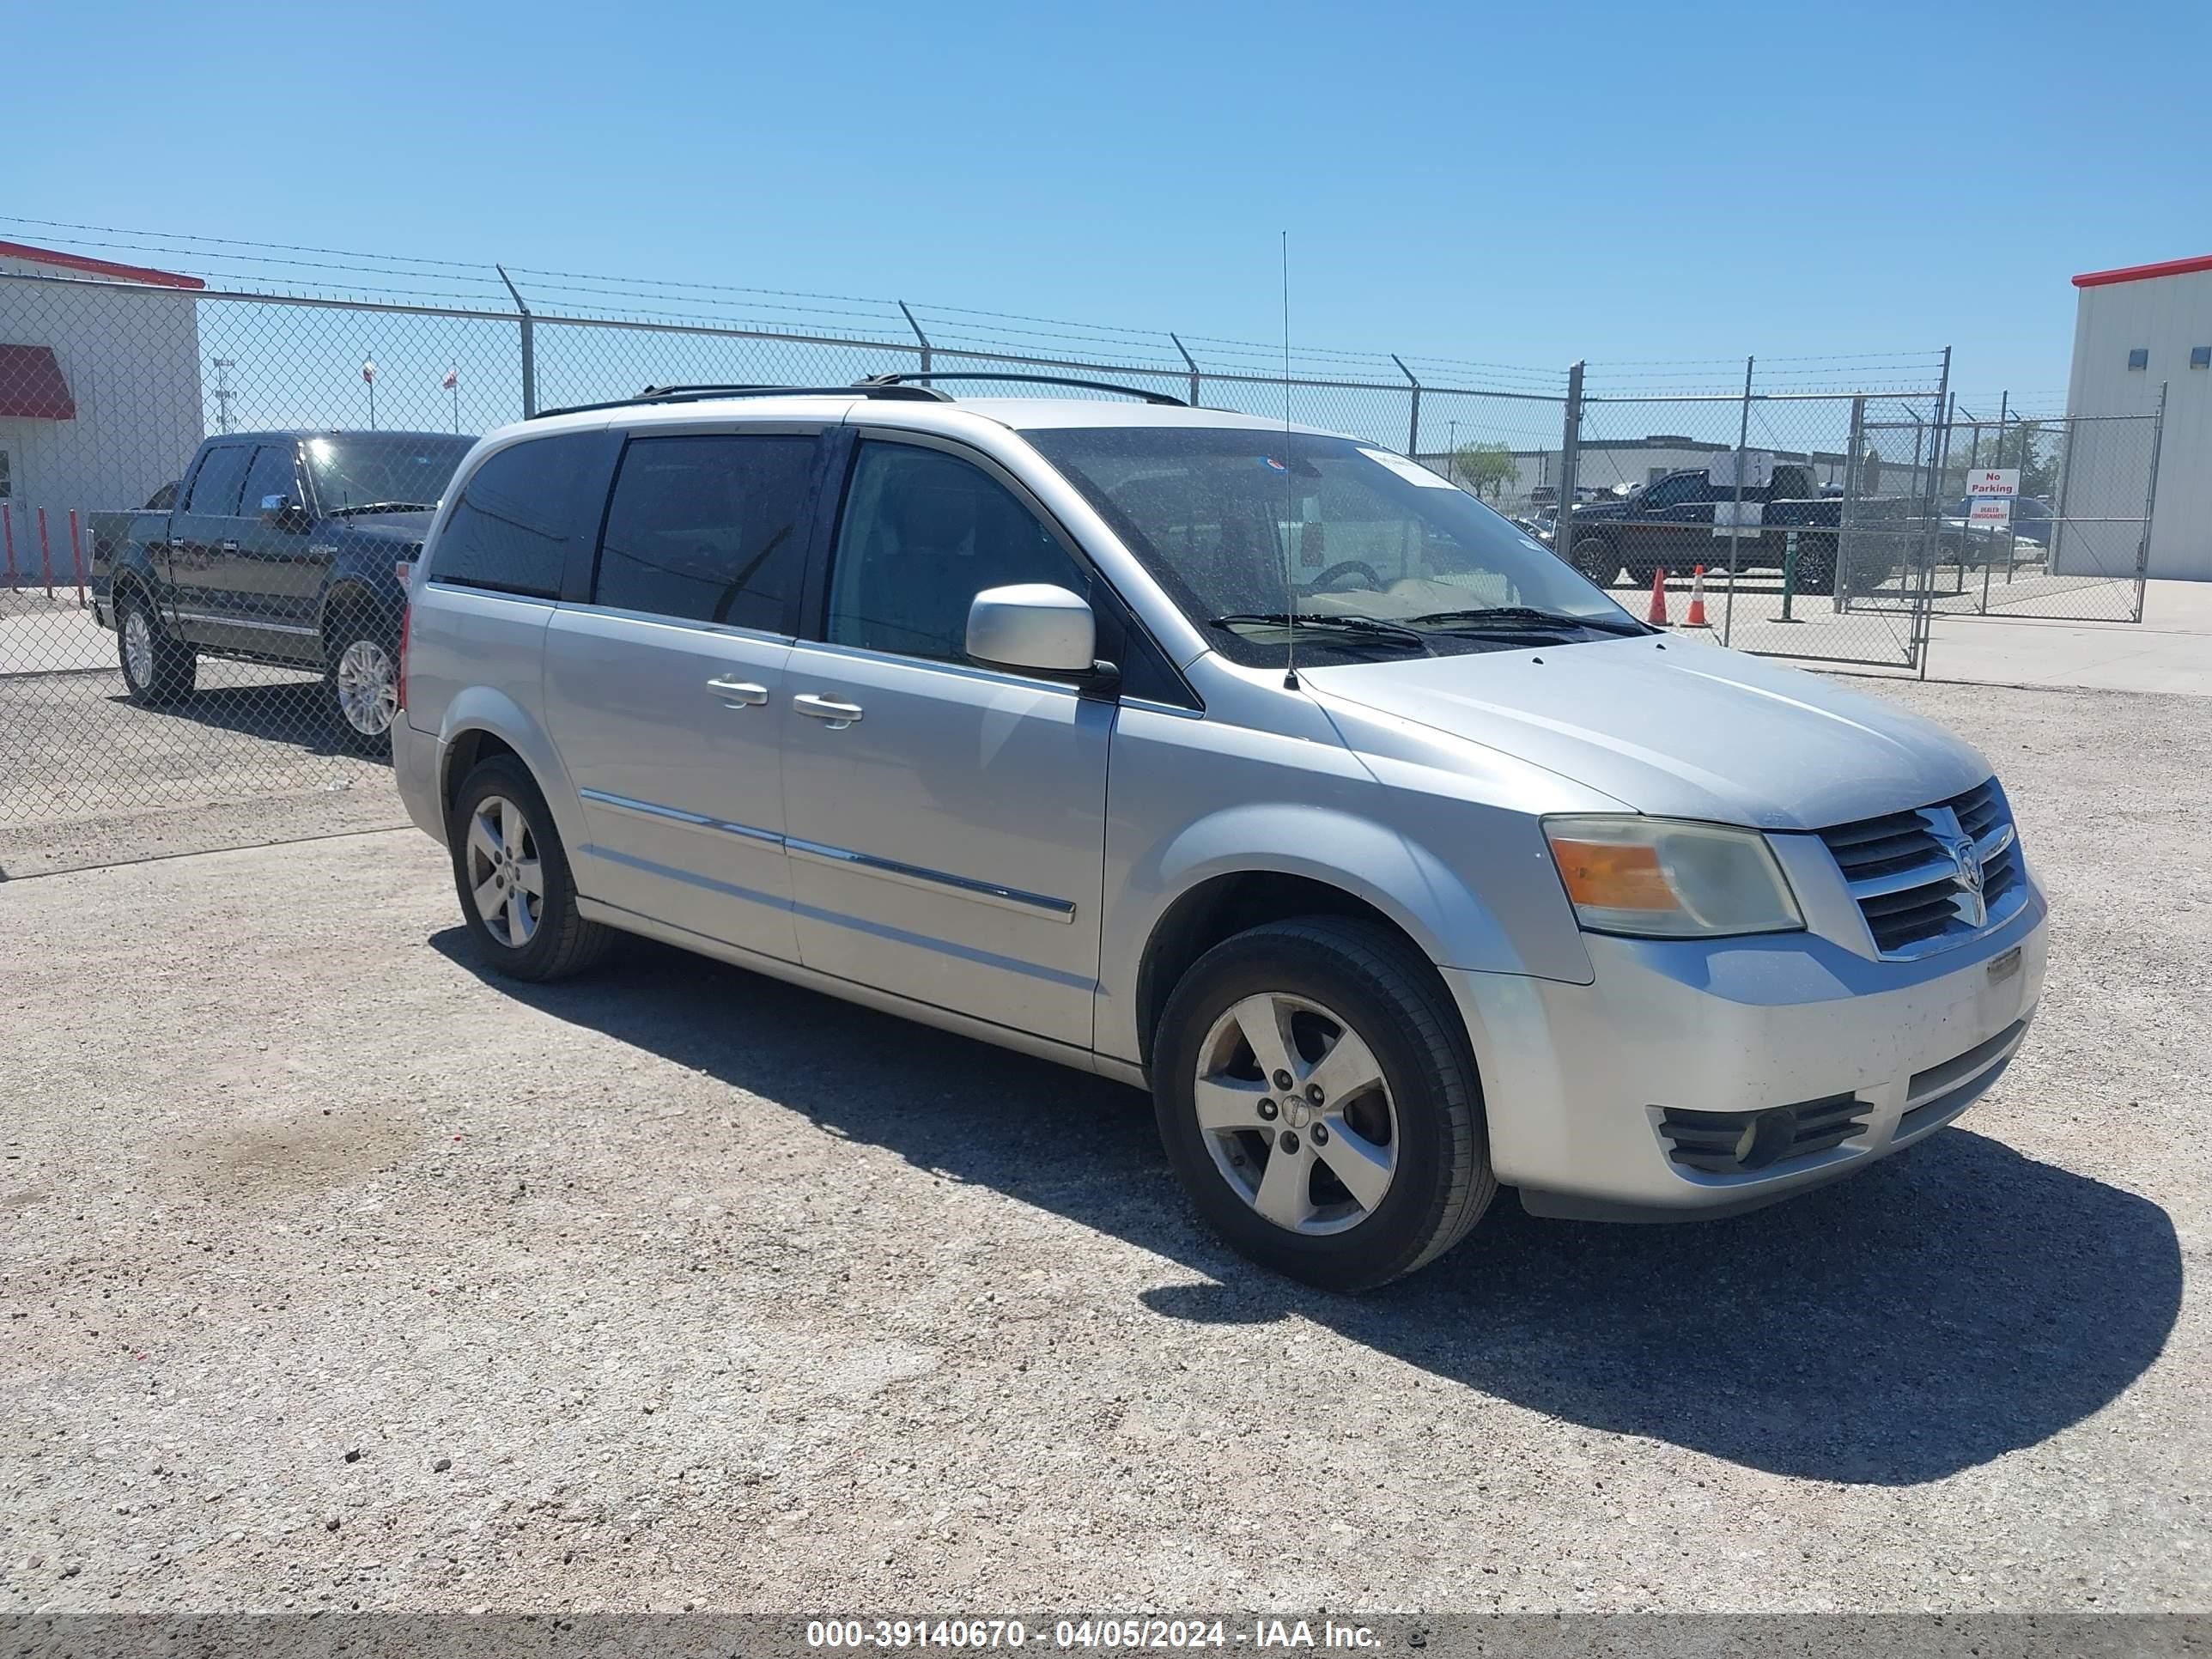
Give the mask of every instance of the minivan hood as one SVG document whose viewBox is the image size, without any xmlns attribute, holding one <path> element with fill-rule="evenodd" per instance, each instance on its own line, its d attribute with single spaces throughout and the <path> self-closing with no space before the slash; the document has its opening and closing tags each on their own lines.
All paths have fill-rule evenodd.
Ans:
<svg viewBox="0 0 2212 1659">
<path fill-rule="evenodd" d="M 1929 721 L 1817 676 L 1675 635 L 1646 636 L 1564 646 L 1299 670 L 1300 680 L 1320 696 L 1429 727 L 1561 775 L 1647 813 L 1778 830 L 1813 830 L 1931 803 L 1961 793 L 1990 776 L 1990 766 L 1973 748 Z"/>
</svg>

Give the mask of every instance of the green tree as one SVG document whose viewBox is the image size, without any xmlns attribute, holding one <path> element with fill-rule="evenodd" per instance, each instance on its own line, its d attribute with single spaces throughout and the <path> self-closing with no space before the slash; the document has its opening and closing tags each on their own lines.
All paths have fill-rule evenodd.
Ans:
<svg viewBox="0 0 2212 1659">
<path fill-rule="evenodd" d="M 1486 494 L 1495 500 L 1500 497 L 1505 485 L 1517 477 L 1518 465 L 1509 447 L 1501 443 L 1472 443 L 1461 447 L 1453 457 L 1454 480 L 1480 497 Z"/>
</svg>

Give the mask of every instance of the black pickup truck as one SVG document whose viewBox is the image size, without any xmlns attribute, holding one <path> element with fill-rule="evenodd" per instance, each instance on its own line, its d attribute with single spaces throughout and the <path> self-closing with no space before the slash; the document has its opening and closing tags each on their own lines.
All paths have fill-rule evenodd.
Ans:
<svg viewBox="0 0 2212 1659">
<path fill-rule="evenodd" d="M 320 671 L 327 685 L 340 738 L 370 753 L 385 746 L 396 706 L 398 640 L 404 597 L 394 568 L 418 551 L 436 503 L 474 440 L 459 434 L 330 430 L 226 434 L 204 441 L 165 508 L 142 511 L 94 538 L 94 615 L 118 633 L 120 665 L 131 698 L 149 706 L 175 702 L 192 695 L 201 654 Z"/>
<path fill-rule="evenodd" d="M 1624 568 L 1635 586 L 1648 586 L 1660 569 L 1685 575 L 1698 563 L 1710 569 L 1728 564 L 1729 542 L 1725 528 L 1715 532 L 1716 507 L 1738 500 L 1735 485 L 1715 483 L 1705 469 L 1671 471 L 1622 497 L 1574 507 L 1563 544 L 1568 560 L 1589 580 L 1607 586 Z M 1740 530 L 1736 541 L 1737 568 L 1783 568 L 1790 532 L 1798 532 L 1796 587 L 1809 595 L 1834 592 L 1842 501 L 1822 494 L 1808 465 L 1784 461 L 1772 465 L 1768 484 L 1742 489 L 1741 501 L 1759 505 L 1761 525 Z"/>
</svg>

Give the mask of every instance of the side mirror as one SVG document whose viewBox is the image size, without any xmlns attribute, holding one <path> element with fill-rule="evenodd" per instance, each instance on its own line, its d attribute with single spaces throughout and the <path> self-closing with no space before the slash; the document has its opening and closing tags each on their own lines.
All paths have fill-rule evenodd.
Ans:
<svg viewBox="0 0 2212 1659">
<path fill-rule="evenodd" d="M 264 495 L 260 502 L 260 516 L 264 522 L 282 526 L 288 526 L 299 517 L 299 506 L 288 494 L 276 493 Z"/>
<path fill-rule="evenodd" d="M 1049 584 L 1023 584 L 983 590 L 972 600 L 965 633 L 966 653 L 978 664 L 1057 676 L 1090 676 L 1094 672 L 1097 624 L 1089 605 L 1074 592 Z"/>
</svg>

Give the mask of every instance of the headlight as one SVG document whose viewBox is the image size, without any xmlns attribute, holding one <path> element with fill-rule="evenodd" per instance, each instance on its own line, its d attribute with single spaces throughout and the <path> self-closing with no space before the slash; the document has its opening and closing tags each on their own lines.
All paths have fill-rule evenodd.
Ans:
<svg viewBox="0 0 2212 1659">
<path fill-rule="evenodd" d="M 1780 867 L 1760 833 L 1698 823 L 1633 816 L 1548 817 L 1542 823 L 1559 873 L 1583 927 L 1592 931 L 1652 937 L 1709 937 L 1794 930 L 1803 927 L 1802 918 Z"/>
</svg>

